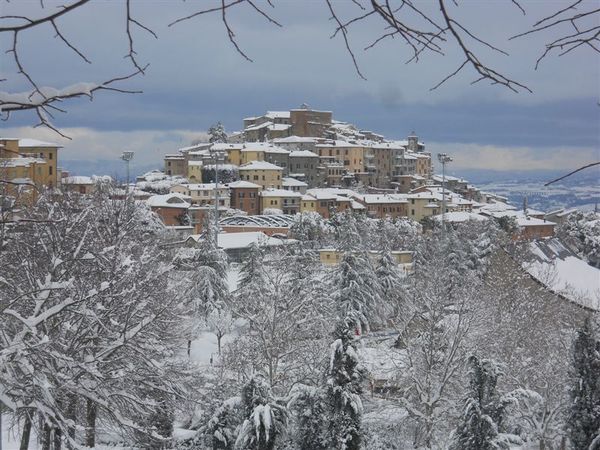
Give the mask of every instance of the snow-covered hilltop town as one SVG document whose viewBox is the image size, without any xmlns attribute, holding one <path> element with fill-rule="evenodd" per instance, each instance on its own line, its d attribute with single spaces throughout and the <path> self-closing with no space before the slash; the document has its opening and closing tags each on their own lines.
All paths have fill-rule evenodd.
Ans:
<svg viewBox="0 0 600 450">
<path fill-rule="evenodd" d="M 463 178 L 446 174 L 453 157 L 430 148 L 413 132 L 403 140 L 392 140 L 303 105 L 288 111 L 273 111 L 243 119 L 243 131 L 228 134 L 220 123 L 212 127 L 205 138 L 180 149 L 165 149 L 163 169 L 129 175 L 130 151 L 123 154 L 128 179 L 70 174 L 60 166 L 60 145 L 32 139 L 0 137 L 0 450 L 36 448 L 285 450 L 490 449 L 600 449 L 600 214 L 569 209 L 542 212 L 480 189 Z"/>
</svg>

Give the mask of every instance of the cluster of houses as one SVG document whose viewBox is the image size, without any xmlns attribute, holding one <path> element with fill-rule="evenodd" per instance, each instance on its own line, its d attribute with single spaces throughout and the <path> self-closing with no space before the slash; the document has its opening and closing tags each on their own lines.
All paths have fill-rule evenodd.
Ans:
<svg viewBox="0 0 600 450">
<path fill-rule="evenodd" d="M 463 179 L 450 176 L 442 177 L 433 173 L 431 155 L 413 132 L 405 141 L 388 141 L 382 136 L 333 119 L 331 111 L 314 111 L 304 105 L 289 111 L 269 111 L 265 115 L 243 119 L 243 131 L 227 136 L 227 142 L 199 143 L 164 156 L 164 173 L 151 172 L 137 178 L 137 187 L 131 189 L 137 199 L 146 202 L 168 227 L 183 235 L 199 236 L 211 210 L 217 211 L 221 219 L 220 226 L 225 233 L 259 233 L 265 236 L 287 236 L 295 214 L 313 211 L 328 219 L 334 212 L 351 211 L 373 218 L 408 218 L 430 226 L 440 220 L 453 223 L 469 220 L 508 219 L 517 228 L 519 237 L 529 239 L 553 236 L 555 223 L 541 212 L 530 209 L 519 210 L 508 204 L 505 198 L 481 191 Z M 0 139 L 0 167 L 2 179 L 12 181 L 8 185 L 39 185 L 87 194 L 93 191 L 96 180 L 90 177 L 67 175 L 57 166 L 59 145 L 30 139 Z M 138 189 L 142 184 L 166 178 L 160 189 Z"/>
</svg>

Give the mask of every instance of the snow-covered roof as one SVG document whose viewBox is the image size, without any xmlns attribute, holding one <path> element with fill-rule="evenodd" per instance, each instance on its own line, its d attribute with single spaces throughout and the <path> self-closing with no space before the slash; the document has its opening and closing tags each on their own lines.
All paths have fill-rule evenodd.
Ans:
<svg viewBox="0 0 600 450">
<path fill-rule="evenodd" d="M 61 148 L 64 147 L 60 145 L 55 143 L 47 142 L 34 139 L 29 139 L 25 138 L 27 139 L 19 139 L 19 147 L 28 148 L 44 147 L 55 148 Z"/>
<path fill-rule="evenodd" d="M 320 157 L 316 154 L 308 150 L 295 150 L 290 152 L 290 157 Z"/>
<path fill-rule="evenodd" d="M 290 154 L 290 151 L 278 146 L 273 146 L 271 145 L 264 148 L 265 153 L 271 153 L 286 154 Z"/>
<path fill-rule="evenodd" d="M 261 186 L 257 184 L 247 181 L 241 180 L 240 180 L 227 184 L 231 188 L 261 188 Z"/>
<path fill-rule="evenodd" d="M 263 191 L 258 194 L 264 197 L 292 197 L 301 198 L 302 194 L 298 192 L 294 191 L 287 190 L 281 189 L 268 189 Z"/>
<path fill-rule="evenodd" d="M 391 195 L 383 194 L 367 194 L 361 195 L 357 194 L 353 197 L 367 204 L 390 204 L 407 203 L 406 199 Z"/>
<path fill-rule="evenodd" d="M 90 185 L 94 184 L 94 182 L 91 177 L 87 176 L 71 176 L 63 178 L 62 178 L 61 182 L 63 185 L 67 185 L 71 184 L 76 185 Z"/>
<path fill-rule="evenodd" d="M 566 248 L 558 238 L 549 239 L 530 242 L 530 249 L 533 255 L 533 259 L 524 264 L 525 270 L 535 278 L 550 289 L 579 304 L 600 311 L 600 270 L 588 264 Z"/>
<path fill-rule="evenodd" d="M 279 246 L 288 244 L 296 241 L 290 240 L 283 240 L 270 237 L 262 232 L 235 232 L 231 233 L 219 233 L 217 239 L 218 243 L 218 247 L 224 250 L 231 250 L 249 248 L 252 244 L 256 244 L 260 246 Z M 191 235 L 187 239 L 197 242 L 202 240 L 204 236 L 198 235 Z"/>
<path fill-rule="evenodd" d="M 267 128 L 271 125 L 273 125 L 273 123 L 268 121 L 260 124 L 251 125 L 245 128 L 245 131 L 255 131 L 260 129 Z"/>
<path fill-rule="evenodd" d="M 284 170 L 280 167 L 271 163 L 264 161 L 251 161 L 251 162 L 244 164 L 239 167 L 239 170 L 276 170 L 280 171 Z"/>
<path fill-rule="evenodd" d="M 527 217 L 523 216 L 516 216 L 516 220 L 519 227 L 538 226 L 542 225 L 551 226 L 557 225 L 555 223 L 547 220 L 530 217 L 528 215 Z"/>
<path fill-rule="evenodd" d="M 318 141 L 318 138 L 312 137 L 301 137 L 293 135 L 283 138 L 278 138 L 273 140 L 274 143 L 313 143 Z"/>
<path fill-rule="evenodd" d="M 188 202 L 192 197 L 178 193 L 169 193 L 171 194 L 157 195 L 152 196 L 146 200 L 147 204 L 151 207 L 160 208 L 186 208 L 190 206 Z"/>
<path fill-rule="evenodd" d="M 257 226 L 264 227 L 287 228 L 291 227 L 295 221 L 294 216 L 290 215 L 278 214 L 280 215 L 263 215 L 241 216 L 243 215 L 229 217 L 221 219 L 219 223 L 222 226 Z"/>
<path fill-rule="evenodd" d="M 202 161 L 195 161 L 191 160 L 193 161 L 188 161 L 188 166 L 203 166 L 204 164 L 204 162 Z"/>
<path fill-rule="evenodd" d="M 289 119 L 290 117 L 290 112 L 288 111 L 268 111 L 266 112 L 265 117 L 273 119 L 280 118 L 285 119 Z"/>
<path fill-rule="evenodd" d="M 461 211 L 456 211 L 443 214 L 445 222 L 458 223 L 465 222 L 470 220 L 479 221 L 484 221 L 489 219 L 479 214 Z M 442 215 L 437 215 L 432 218 L 437 221 L 442 221 Z M 439 205 L 434 205 L 437 207 Z"/>
<path fill-rule="evenodd" d="M 287 177 L 283 177 L 285 178 L 282 178 L 282 186 L 289 186 L 306 187 L 309 185 L 308 184 L 302 181 L 298 180 L 294 178 Z"/>
<path fill-rule="evenodd" d="M 350 142 L 339 140 L 333 140 L 333 141 L 321 144 L 317 144 L 316 147 L 325 148 L 346 147 L 361 147 L 361 145 L 355 144 L 350 143 Z"/>
<path fill-rule="evenodd" d="M 215 183 L 199 183 L 197 184 L 178 184 L 173 186 L 172 188 L 179 187 L 183 187 L 188 190 L 193 191 L 214 190 L 215 188 Z M 219 183 L 218 188 L 219 189 L 227 189 L 229 185 Z"/>
</svg>

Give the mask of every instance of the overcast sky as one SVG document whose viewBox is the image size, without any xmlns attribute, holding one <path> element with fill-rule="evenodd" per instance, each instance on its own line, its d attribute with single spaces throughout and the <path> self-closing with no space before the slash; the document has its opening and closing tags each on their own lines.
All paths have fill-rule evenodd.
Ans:
<svg viewBox="0 0 600 450">
<path fill-rule="evenodd" d="M 241 128 L 243 117 L 260 114 L 268 110 L 290 109 L 305 103 L 316 109 L 332 110 L 337 118 L 400 140 L 414 129 L 432 152 L 447 151 L 455 155 L 454 169 L 563 169 L 600 159 L 600 110 L 598 103 L 600 72 L 598 54 L 585 50 L 558 58 L 548 58 L 534 71 L 535 62 L 552 34 L 507 41 L 508 37 L 528 29 L 536 20 L 568 3 L 564 2 L 524 2 L 528 13 L 525 17 L 508 1 L 467 1 L 448 7 L 474 31 L 511 54 L 505 57 L 475 46 L 485 61 L 535 91 L 515 94 L 503 88 L 483 83 L 471 86 L 470 82 L 477 76 L 469 69 L 432 93 L 429 89 L 462 63 L 456 51 L 447 47 L 445 56 L 426 56 L 417 64 L 404 64 L 410 55 L 397 38 L 366 52 L 361 51 L 382 31 L 381 21 L 368 21 L 351 30 L 350 38 L 366 81 L 358 76 L 340 38 L 329 39 L 334 26 L 324 1 L 275 1 L 276 8 L 268 10 L 284 27 L 275 27 L 246 6 L 231 10 L 229 17 L 241 47 L 254 62 L 246 61 L 232 49 L 219 15 L 206 15 L 168 28 L 171 21 L 213 3 L 208 1 L 134 0 L 132 14 L 159 35 L 158 41 L 138 28 L 133 33 L 140 63 L 151 63 L 145 75 L 132 79 L 122 86 L 145 91 L 135 95 L 99 93 L 93 102 L 84 99 L 65 102 L 66 114 L 58 114 L 54 123 L 74 139 L 69 142 L 44 129 L 32 129 L 36 119 L 29 114 L 14 115 L 3 126 L 2 135 L 10 137 L 32 137 L 63 143 L 62 160 L 113 160 L 124 150 L 135 150 L 137 164 L 161 164 L 162 155 L 184 146 L 219 119 L 230 132 Z M 23 63 L 41 85 L 64 87 L 79 81 L 100 81 L 131 72 L 127 54 L 123 1 L 93 1 L 59 22 L 64 35 L 92 60 L 91 66 L 80 60 L 56 38 L 50 27 L 22 34 L 19 42 Z M 28 89 L 4 51 L 10 47 L 9 36 L 0 36 L 2 50 L 0 90 L 19 92 Z M 40 15 L 40 0 L 23 0 L 3 5 L 2 14 Z M 346 18 L 357 11 L 349 1 L 334 2 Z M 49 10 L 64 2 L 44 1 Z M 419 2 L 434 10 L 434 3 Z"/>
</svg>

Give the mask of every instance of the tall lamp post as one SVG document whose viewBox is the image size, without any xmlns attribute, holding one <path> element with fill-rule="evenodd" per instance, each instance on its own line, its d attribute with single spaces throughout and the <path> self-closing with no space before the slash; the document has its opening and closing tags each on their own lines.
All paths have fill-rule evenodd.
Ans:
<svg viewBox="0 0 600 450">
<path fill-rule="evenodd" d="M 442 215 L 441 219 L 442 227 L 443 232 L 445 228 L 444 218 L 446 210 L 446 203 L 445 182 L 446 184 L 445 175 L 445 165 L 451 162 L 452 158 L 445 153 L 438 153 L 438 160 L 442 166 Z"/>
<path fill-rule="evenodd" d="M 122 159 L 126 164 L 126 192 L 130 191 L 129 190 L 130 167 L 130 161 L 133 159 L 134 153 L 133 151 L 124 151 L 121 156 L 120 159 Z"/>
</svg>

